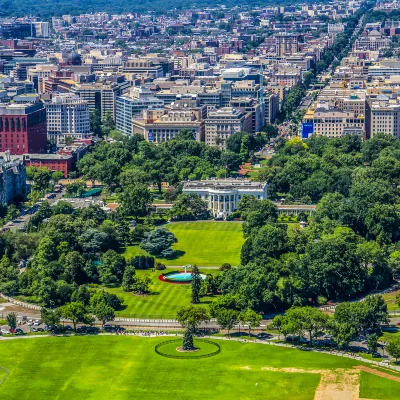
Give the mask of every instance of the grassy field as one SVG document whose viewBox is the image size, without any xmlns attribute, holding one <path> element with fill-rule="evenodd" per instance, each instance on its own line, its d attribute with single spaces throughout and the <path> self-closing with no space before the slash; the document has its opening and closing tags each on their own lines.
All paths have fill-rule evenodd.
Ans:
<svg viewBox="0 0 400 400">
<path fill-rule="evenodd" d="M 215 357 L 196 360 L 175 360 L 161 357 L 154 352 L 154 345 L 167 339 L 163 338 L 144 338 L 116 336 L 94 337 L 58 337 L 0 342 L 0 366 L 9 370 L 10 374 L 0 386 L 0 398 L 9 399 L 97 399 L 139 399 L 143 400 L 172 399 L 227 399 L 312 400 L 316 389 L 320 382 L 320 375 L 306 370 L 319 369 L 333 373 L 336 368 L 350 368 L 361 363 L 353 360 L 311 352 L 276 347 L 225 341 L 219 341 L 222 351 Z M 366 398 L 388 400 L 398 399 L 400 384 L 361 372 L 361 397 Z M 282 372 L 280 368 L 301 368 L 303 372 Z"/>
<path fill-rule="evenodd" d="M 154 318 L 175 318 L 177 310 L 182 306 L 190 304 L 191 298 L 191 285 L 177 284 L 172 284 L 160 281 L 158 278 L 162 271 L 153 272 L 147 271 L 137 271 L 138 276 L 149 276 L 152 281 L 150 288 L 151 292 L 149 295 L 141 296 L 129 292 L 125 292 L 120 288 L 107 288 L 106 290 L 124 298 L 125 310 L 115 312 L 117 316 L 122 317 L 143 318 L 151 316 Z M 204 305 L 210 302 L 214 298 L 210 297 L 202 297 L 200 305 Z M 199 272 L 206 274 L 211 272 L 214 276 L 220 272 L 217 270 L 205 270 Z"/>
<path fill-rule="evenodd" d="M 400 293 L 400 291 L 392 291 L 394 292 L 387 293 L 383 295 L 383 297 L 388 306 L 388 310 L 399 310 L 399 306 L 396 303 L 395 299 L 397 294 Z"/>
<path fill-rule="evenodd" d="M 387 379 L 383 379 L 379 377 L 365 372 L 361 372 L 360 387 L 360 397 L 365 398 L 381 400 L 392 399 L 400 399 L 400 383 L 392 381 Z"/>
<path fill-rule="evenodd" d="M 183 253 L 177 258 L 172 260 L 158 259 L 166 265 L 179 266 L 189 264 L 201 266 L 219 266 L 225 263 L 229 263 L 234 266 L 239 265 L 241 248 L 244 242 L 241 223 L 233 222 L 201 222 L 171 223 L 164 226 L 174 233 L 178 240 L 173 248 Z M 137 255 L 145 255 L 146 253 L 137 246 L 130 246 L 126 248 L 125 254 L 126 258 L 131 258 Z"/>
</svg>

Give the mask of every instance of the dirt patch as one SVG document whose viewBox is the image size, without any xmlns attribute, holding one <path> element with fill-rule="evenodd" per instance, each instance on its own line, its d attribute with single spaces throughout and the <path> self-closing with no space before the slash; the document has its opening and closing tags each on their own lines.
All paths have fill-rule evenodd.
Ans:
<svg viewBox="0 0 400 400">
<path fill-rule="evenodd" d="M 359 400 L 359 371 L 354 369 L 340 369 L 328 370 L 320 369 L 314 370 L 310 369 L 288 368 L 281 368 L 263 367 L 262 370 L 271 371 L 291 373 L 304 373 L 319 374 L 321 375 L 321 379 L 315 393 L 314 400 Z"/>
<path fill-rule="evenodd" d="M 293 367 L 287 368 L 279 368 L 267 367 L 263 367 L 260 369 L 267 371 L 283 372 L 292 373 L 303 373 L 322 374 L 328 371 L 326 370 L 317 370 L 307 369 L 291 368 Z"/>
<path fill-rule="evenodd" d="M 287 368 L 262 367 L 261 370 L 268 371 L 291 373 L 302 373 L 319 374 L 321 375 L 321 379 L 315 393 L 314 400 L 373 400 L 371 399 L 359 399 L 360 379 L 360 371 L 362 371 L 376 375 L 383 378 L 389 379 L 393 381 L 400 382 L 400 376 L 396 376 L 365 366 L 355 366 L 351 369 L 347 369 L 341 368 L 329 370 L 330 369 L 315 369 Z M 248 366 L 241 366 L 239 369 L 248 370 L 252 369 Z"/>
<path fill-rule="evenodd" d="M 377 370 L 366 366 L 355 366 L 353 368 L 375 375 L 388 379 L 392 380 L 393 381 L 400 382 L 400 377 L 389 374 L 382 371 Z"/>
<path fill-rule="evenodd" d="M 7 314 L 11 312 L 15 312 L 19 315 L 26 315 L 33 318 L 38 317 L 41 315 L 39 310 L 28 309 L 28 308 L 19 305 L 15 305 L 11 303 L 2 303 L 1 306 L 3 309 L 2 311 L 4 315 Z"/>
<path fill-rule="evenodd" d="M 177 347 L 176 350 L 179 352 L 184 352 L 188 353 L 197 352 L 199 349 L 200 351 L 200 348 L 196 348 L 192 350 L 185 350 L 181 347 Z"/>
<path fill-rule="evenodd" d="M 332 371 L 326 370 L 321 375 L 321 380 L 315 393 L 314 400 L 359 400 L 359 372 L 354 373 L 354 370 L 348 370 L 333 370 Z"/>
</svg>

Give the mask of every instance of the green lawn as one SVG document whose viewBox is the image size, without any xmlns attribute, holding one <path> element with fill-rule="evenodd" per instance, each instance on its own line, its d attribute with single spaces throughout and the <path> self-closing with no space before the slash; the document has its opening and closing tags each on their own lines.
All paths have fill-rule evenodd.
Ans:
<svg viewBox="0 0 400 400">
<path fill-rule="evenodd" d="M 353 360 L 311 352 L 276 347 L 225 341 L 218 341 L 222 349 L 221 353 L 213 357 L 196 360 L 180 360 L 164 358 L 155 353 L 154 346 L 167 338 L 144 338 L 117 336 L 79 337 L 58 337 L 5 341 L 0 342 L 0 365 L 11 372 L 0 387 L 0 399 L 66 399 L 70 400 L 133 399 L 147 400 L 168 399 L 184 400 L 225 399 L 312 400 L 320 379 L 318 374 L 276 372 L 261 370 L 266 366 L 277 368 L 286 367 L 309 369 L 320 369 L 349 368 L 360 363 Z M 397 383 L 363 374 L 361 385 L 363 398 L 393 399 L 393 390 L 400 390 Z"/>
<path fill-rule="evenodd" d="M 360 387 L 360 397 L 381 400 L 396 400 L 400 398 L 400 383 L 388 379 L 384 379 L 374 375 L 365 372 L 361 372 Z"/>
<path fill-rule="evenodd" d="M 167 265 L 178 266 L 189 264 L 201 266 L 220 266 L 224 263 L 229 263 L 235 266 L 240 264 L 240 253 L 244 240 L 242 232 L 242 224 L 237 222 L 201 222 L 171 223 L 164 226 L 176 235 L 178 241 L 173 248 L 183 253 L 177 258 L 172 260 L 160 259 L 160 261 Z M 129 258 L 146 253 L 137 246 L 128 246 L 125 252 L 125 256 Z"/>
<path fill-rule="evenodd" d="M 163 271 L 152 272 L 148 271 L 137 271 L 138 276 L 143 276 L 147 275 L 151 278 L 152 282 L 150 286 L 151 294 L 143 296 L 136 295 L 130 292 L 125 292 L 120 288 L 107 288 L 106 290 L 124 298 L 125 309 L 116 312 L 117 316 L 122 317 L 143 318 L 148 317 L 164 319 L 175 318 L 178 309 L 182 306 L 190 304 L 191 298 L 191 285 L 179 284 L 172 284 L 160 281 L 158 277 Z M 204 305 L 213 300 L 213 297 L 202 297 L 200 305 Z M 214 275 L 221 273 L 217 270 L 205 270 L 200 271 L 205 274 L 210 273 Z"/>
<path fill-rule="evenodd" d="M 399 310 L 399 306 L 396 303 L 396 299 L 395 301 L 396 296 L 400 291 L 392 291 L 394 292 L 387 293 L 383 295 L 383 297 L 388 306 L 388 310 Z"/>
</svg>

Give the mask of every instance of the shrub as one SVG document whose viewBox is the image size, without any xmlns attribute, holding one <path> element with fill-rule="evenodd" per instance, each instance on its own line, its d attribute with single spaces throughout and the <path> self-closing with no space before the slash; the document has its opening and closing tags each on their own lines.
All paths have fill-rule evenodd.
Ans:
<svg viewBox="0 0 400 400">
<path fill-rule="evenodd" d="M 230 264 L 229 263 L 225 263 L 218 269 L 221 271 L 226 271 L 231 269 L 232 268 Z"/>
<path fill-rule="evenodd" d="M 155 261 L 154 257 L 148 256 L 136 256 L 130 261 L 131 265 L 133 265 L 136 270 L 144 270 L 153 269 L 154 267 L 154 261 Z"/>
<path fill-rule="evenodd" d="M 166 268 L 167 267 L 163 264 L 158 262 L 157 263 L 155 267 L 156 270 L 165 270 Z"/>
</svg>

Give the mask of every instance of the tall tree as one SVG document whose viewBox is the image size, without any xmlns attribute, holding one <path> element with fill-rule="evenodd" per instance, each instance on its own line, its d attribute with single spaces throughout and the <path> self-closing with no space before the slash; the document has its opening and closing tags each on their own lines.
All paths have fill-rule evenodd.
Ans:
<svg viewBox="0 0 400 400">
<path fill-rule="evenodd" d="M 160 256 L 166 258 L 173 256 L 174 252 L 171 248 L 172 245 L 177 242 L 175 235 L 171 232 L 164 228 L 156 228 L 147 235 L 145 239 L 141 243 L 141 248 L 147 251 L 151 254 L 156 256 Z"/>
<path fill-rule="evenodd" d="M 86 323 L 91 322 L 91 319 L 86 308 L 84 304 L 80 302 L 72 302 L 67 304 L 60 308 L 61 314 L 63 318 L 71 320 L 73 326 L 76 333 L 76 327 L 78 323 Z"/>
<path fill-rule="evenodd" d="M 217 314 L 216 318 L 217 322 L 221 329 L 226 329 L 228 332 L 228 337 L 230 332 L 230 331 L 237 323 L 239 319 L 239 315 L 237 311 L 230 309 L 220 309 Z"/>
<path fill-rule="evenodd" d="M 50 310 L 45 308 L 41 308 L 41 319 L 42 323 L 50 327 L 55 326 L 60 323 L 60 314 L 59 310 Z"/>
<path fill-rule="evenodd" d="M 92 133 L 96 136 L 100 136 L 102 135 L 101 124 L 101 117 L 99 109 L 96 108 L 95 110 L 90 113 L 90 126 Z"/>
<path fill-rule="evenodd" d="M 180 324 L 185 328 L 185 333 L 183 339 L 182 348 L 185 350 L 194 350 L 193 338 L 193 334 L 202 322 L 209 322 L 210 318 L 208 313 L 206 309 L 202 307 L 196 307 L 192 306 L 182 307 L 177 311 L 177 319 Z"/>
<path fill-rule="evenodd" d="M 115 314 L 114 309 L 104 302 L 100 302 L 102 303 L 98 303 L 93 311 L 94 314 L 96 318 L 100 321 L 101 321 L 103 329 L 104 329 L 104 325 L 109 321 L 113 321 L 115 317 Z"/>
<path fill-rule="evenodd" d="M 14 312 L 10 312 L 6 317 L 7 325 L 11 328 L 9 329 L 15 330 L 17 325 L 17 314 Z"/>
<path fill-rule="evenodd" d="M 240 313 L 239 318 L 240 322 L 244 325 L 248 325 L 249 337 L 251 334 L 251 330 L 256 328 L 260 326 L 262 320 L 262 316 L 258 313 L 251 309 L 248 309 L 244 312 Z"/>
<path fill-rule="evenodd" d="M 392 335 L 387 341 L 387 344 L 386 349 L 389 355 L 390 355 L 395 358 L 396 362 L 397 362 L 400 357 L 400 337 Z"/>
<path fill-rule="evenodd" d="M 200 295 L 202 284 L 202 280 L 199 269 L 195 264 L 192 268 L 191 281 L 191 287 L 192 291 L 191 296 L 191 301 L 194 305 L 200 302 Z"/>
<path fill-rule="evenodd" d="M 132 185 L 125 187 L 123 191 L 119 196 L 121 203 L 122 207 L 122 211 L 125 216 L 132 216 L 136 219 L 139 217 L 145 216 L 149 213 L 151 204 L 153 200 L 153 198 L 147 186 L 142 184 L 138 184 L 136 185 Z"/>
</svg>

